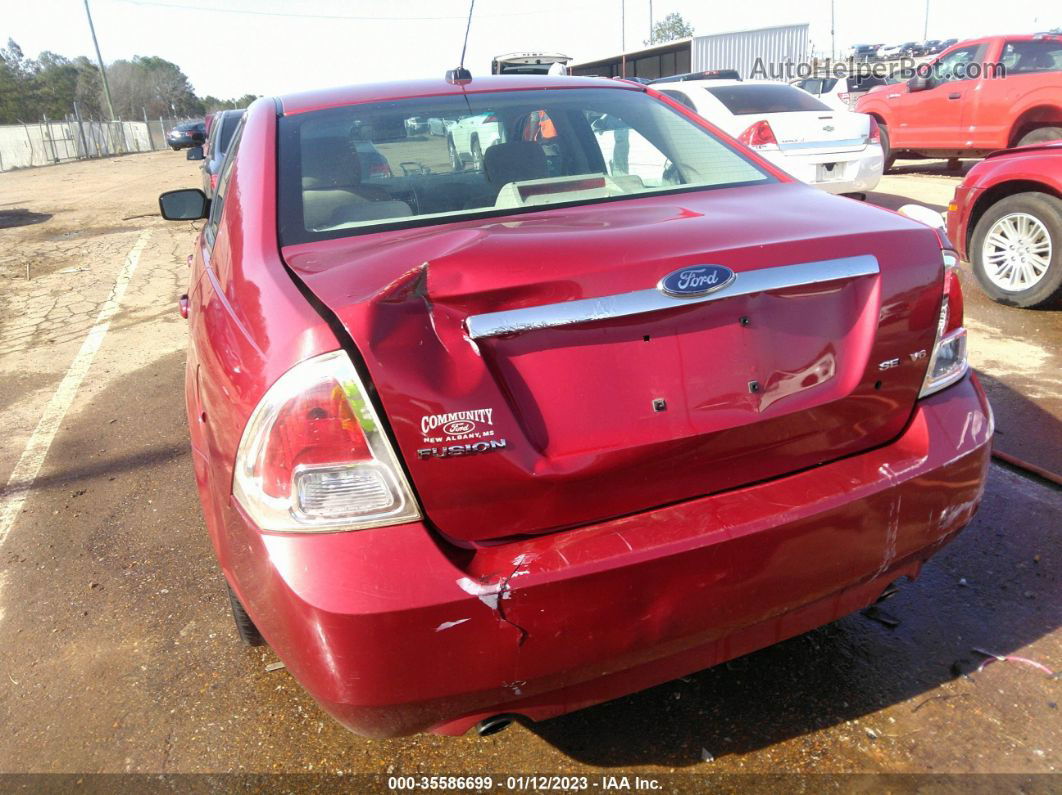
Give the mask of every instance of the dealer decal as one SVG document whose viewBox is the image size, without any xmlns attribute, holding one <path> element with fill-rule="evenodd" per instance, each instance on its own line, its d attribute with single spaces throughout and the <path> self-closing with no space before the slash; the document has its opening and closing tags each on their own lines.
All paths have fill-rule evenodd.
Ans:
<svg viewBox="0 0 1062 795">
<path fill-rule="evenodd" d="M 460 440 L 494 437 L 492 407 L 422 416 L 420 426 L 424 442 L 444 444 Z"/>
</svg>

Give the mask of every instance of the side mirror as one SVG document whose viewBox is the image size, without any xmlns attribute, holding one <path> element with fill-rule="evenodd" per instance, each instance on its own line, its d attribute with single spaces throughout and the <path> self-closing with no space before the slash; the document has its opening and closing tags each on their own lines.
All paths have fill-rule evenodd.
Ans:
<svg viewBox="0 0 1062 795">
<path fill-rule="evenodd" d="M 899 208 L 898 213 L 913 220 L 924 224 L 932 228 L 940 230 L 945 229 L 945 222 L 943 216 L 939 213 L 925 206 L 916 204 L 906 204 Z"/>
<path fill-rule="evenodd" d="M 928 78 L 919 76 L 913 76 L 907 82 L 908 91 L 913 92 L 922 91 L 932 87 Z"/>
<path fill-rule="evenodd" d="M 186 154 L 186 160 L 197 161 L 205 159 L 203 146 L 195 146 L 187 149 Z"/>
<path fill-rule="evenodd" d="M 210 201 L 201 189 L 181 189 L 162 193 L 159 197 L 159 206 L 162 217 L 167 220 L 196 220 L 208 217 Z"/>
</svg>

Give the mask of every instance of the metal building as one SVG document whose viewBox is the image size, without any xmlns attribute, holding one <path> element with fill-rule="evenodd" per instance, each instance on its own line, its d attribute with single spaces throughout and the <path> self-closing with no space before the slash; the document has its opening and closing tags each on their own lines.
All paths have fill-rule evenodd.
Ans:
<svg viewBox="0 0 1062 795">
<path fill-rule="evenodd" d="M 572 64 L 568 72 L 573 75 L 586 75 L 636 77 L 652 79 L 690 72 L 717 69 L 735 69 L 744 80 L 752 77 L 759 58 L 768 75 L 757 74 L 760 78 L 769 75 L 771 64 L 799 63 L 808 60 L 808 23 L 691 37 L 603 58 Z"/>
</svg>

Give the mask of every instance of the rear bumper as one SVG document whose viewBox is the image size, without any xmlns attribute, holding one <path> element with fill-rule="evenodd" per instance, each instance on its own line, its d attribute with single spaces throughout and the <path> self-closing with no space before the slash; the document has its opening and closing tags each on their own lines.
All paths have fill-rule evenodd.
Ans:
<svg viewBox="0 0 1062 795">
<path fill-rule="evenodd" d="M 983 392 L 973 375 L 920 403 L 906 432 L 890 445 L 791 476 L 565 532 L 473 550 L 451 548 L 418 523 L 353 533 L 295 537 L 259 534 L 231 502 L 220 512 L 224 527 L 214 536 L 224 570 L 260 629 L 296 679 L 339 721 L 360 734 L 383 737 L 428 730 L 460 734 L 480 719 L 498 713 L 517 713 L 541 720 L 648 687 L 731 659 L 827 623 L 871 602 L 898 575 L 916 576 L 921 564 L 970 520 L 982 496 L 993 421 Z"/>
<path fill-rule="evenodd" d="M 774 152 L 765 153 L 774 164 L 805 183 L 834 194 L 872 191 L 880 181 L 884 167 L 884 157 L 880 146 L 871 144 L 856 152 L 825 153 L 821 154 Z M 823 178 L 818 166 L 833 163 L 833 170 L 828 178 Z"/>
</svg>

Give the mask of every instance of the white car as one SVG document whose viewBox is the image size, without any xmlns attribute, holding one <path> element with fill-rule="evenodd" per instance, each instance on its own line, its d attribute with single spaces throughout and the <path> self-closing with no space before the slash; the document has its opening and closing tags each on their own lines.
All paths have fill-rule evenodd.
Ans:
<svg viewBox="0 0 1062 795">
<path fill-rule="evenodd" d="M 688 107 L 801 181 L 835 194 L 867 192 L 876 187 L 883 173 L 884 161 L 878 126 L 873 118 L 865 114 L 833 109 L 799 88 L 781 82 L 755 81 L 705 80 L 669 84 L 660 91 Z"/>
<path fill-rule="evenodd" d="M 877 58 L 884 60 L 892 60 L 900 58 L 904 53 L 905 48 L 911 43 L 884 46 L 886 45 L 881 46 L 877 52 Z"/>
<path fill-rule="evenodd" d="M 482 169 L 484 152 L 491 146 L 504 141 L 503 127 L 493 112 L 489 112 L 466 117 L 447 127 L 447 143 L 452 169 L 459 172 L 469 165 L 476 170 Z"/>
</svg>

